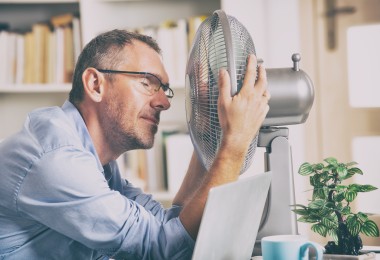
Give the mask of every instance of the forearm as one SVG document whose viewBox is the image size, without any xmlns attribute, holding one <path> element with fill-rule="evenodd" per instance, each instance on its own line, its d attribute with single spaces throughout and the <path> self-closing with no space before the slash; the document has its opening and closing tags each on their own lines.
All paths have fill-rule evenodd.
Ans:
<svg viewBox="0 0 380 260">
<path fill-rule="evenodd" d="M 195 151 L 194 151 L 186 174 L 184 179 L 173 201 L 173 205 L 184 206 L 198 189 L 203 181 L 203 180 L 207 173 L 205 169 L 199 159 Z"/>
<path fill-rule="evenodd" d="M 209 190 L 213 187 L 232 182 L 238 179 L 241 167 L 245 157 L 245 152 L 249 148 L 241 147 L 237 150 L 231 149 L 230 146 L 222 144 L 218 154 L 215 159 L 214 162 L 209 171 L 204 177 L 201 184 L 192 197 L 185 205 L 180 215 L 180 219 L 185 228 L 194 239 L 196 239 Z"/>
</svg>

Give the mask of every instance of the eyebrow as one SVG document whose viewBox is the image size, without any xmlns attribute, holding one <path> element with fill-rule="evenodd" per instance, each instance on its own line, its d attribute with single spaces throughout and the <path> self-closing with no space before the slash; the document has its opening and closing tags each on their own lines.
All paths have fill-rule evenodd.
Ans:
<svg viewBox="0 0 380 260">
<path fill-rule="evenodd" d="M 147 72 L 157 77 L 160 81 L 166 88 L 170 88 L 170 83 L 168 83 L 170 82 L 164 83 L 160 75 L 152 73 L 153 72 Z M 166 90 L 165 88 L 164 90 Z"/>
<path fill-rule="evenodd" d="M 170 85 L 168 81 L 168 83 L 164 83 L 162 77 L 158 74 L 154 74 L 156 73 L 148 72 L 151 74 L 155 76 L 160 80 L 163 85 L 168 86 Z"/>
</svg>

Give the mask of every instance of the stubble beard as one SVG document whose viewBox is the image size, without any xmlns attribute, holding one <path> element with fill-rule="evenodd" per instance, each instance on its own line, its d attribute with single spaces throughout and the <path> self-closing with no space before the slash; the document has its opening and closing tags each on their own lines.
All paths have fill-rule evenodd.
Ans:
<svg viewBox="0 0 380 260">
<path fill-rule="evenodd" d="M 103 114 L 101 119 L 104 130 L 108 143 L 111 144 L 112 148 L 119 153 L 123 153 L 129 150 L 140 149 L 149 149 L 153 147 L 154 141 L 154 137 L 158 130 L 158 125 L 151 125 L 149 128 L 147 127 L 142 128 L 134 124 L 130 124 L 131 121 L 135 123 L 135 119 L 129 119 L 127 113 L 123 111 L 120 107 L 125 107 L 123 106 L 118 107 L 114 102 L 107 102 L 106 106 L 107 108 Z"/>
</svg>

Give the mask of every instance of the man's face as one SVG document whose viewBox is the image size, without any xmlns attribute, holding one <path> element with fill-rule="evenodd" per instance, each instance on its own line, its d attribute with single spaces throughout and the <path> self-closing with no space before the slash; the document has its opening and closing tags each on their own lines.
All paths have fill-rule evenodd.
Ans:
<svg viewBox="0 0 380 260">
<path fill-rule="evenodd" d="M 151 93 L 144 87 L 143 76 L 139 75 L 123 74 L 113 74 L 113 81 L 106 80 L 105 97 L 99 111 L 101 124 L 105 129 L 104 133 L 108 142 L 115 148 L 122 152 L 133 149 L 147 149 L 153 147 L 154 136 L 157 131 L 160 118 L 160 112 L 169 108 L 170 104 L 162 89 L 157 92 Z M 144 43 L 135 40 L 133 45 L 126 46 L 124 50 L 125 60 L 118 68 L 108 68 L 119 70 L 141 72 L 148 72 L 157 76 L 164 84 L 168 82 L 168 76 L 164 68 L 161 57 L 157 52 Z"/>
</svg>

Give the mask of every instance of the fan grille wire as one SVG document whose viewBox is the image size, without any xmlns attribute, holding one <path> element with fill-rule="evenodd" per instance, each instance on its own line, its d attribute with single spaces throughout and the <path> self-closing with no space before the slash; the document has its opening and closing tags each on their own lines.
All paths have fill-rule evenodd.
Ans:
<svg viewBox="0 0 380 260">
<path fill-rule="evenodd" d="M 212 16 L 208 17 L 200 26 L 195 36 L 189 57 L 187 68 L 188 82 L 186 82 L 186 104 L 188 125 L 195 148 L 206 169 L 210 169 L 221 143 L 222 137 L 222 130 L 219 123 L 218 116 L 218 99 L 219 93 L 218 84 L 219 70 L 223 68 L 229 71 L 236 70 L 236 80 L 237 90 L 240 91 L 244 80 L 247 62 L 247 58 L 249 54 L 255 54 L 255 48 L 252 39 L 244 26 L 232 16 L 226 16 L 231 29 L 231 36 L 224 35 L 221 21 L 224 17 L 215 12 Z M 250 144 L 241 172 L 242 173 L 251 165 L 253 157 L 257 144 L 257 135 Z M 227 48 L 230 48 L 234 54 L 234 62 L 228 62 Z M 232 37 L 232 46 L 226 46 L 226 37 Z"/>
</svg>

